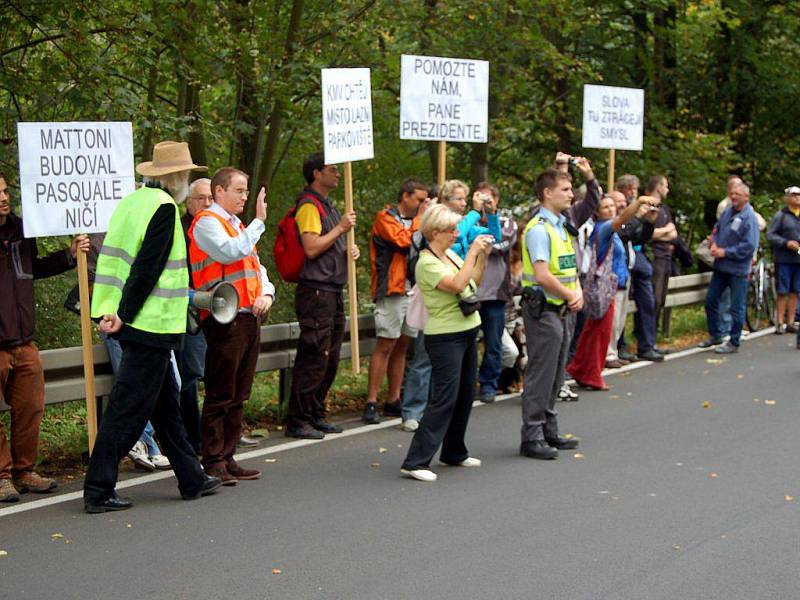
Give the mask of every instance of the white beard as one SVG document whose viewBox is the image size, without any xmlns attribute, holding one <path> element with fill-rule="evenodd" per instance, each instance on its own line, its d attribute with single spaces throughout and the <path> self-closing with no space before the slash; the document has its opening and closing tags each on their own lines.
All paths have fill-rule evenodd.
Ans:
<svg viewBox="0 0 800 600">
<path fill-rule="evenodd" d="M 189 188 L 189 171 L 183 171 L 181 172 L 168 174 L 159 178 L 162 183 L 167 189 L 177 204 L 180 204 L 184 202 L 188 196 Z"/>
</svg>

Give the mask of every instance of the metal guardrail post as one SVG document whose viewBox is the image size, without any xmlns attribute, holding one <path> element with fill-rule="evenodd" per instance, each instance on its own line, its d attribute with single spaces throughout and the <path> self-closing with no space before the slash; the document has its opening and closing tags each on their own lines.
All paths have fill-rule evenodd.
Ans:
<svg viewBox="0 0 800 600">
<path fill-rule="evenodd" d="M 293 367 L 289 367 L 280 370 L 279 381 L 279 417 L 282 422 L 285 417 L 290 396 L 292 376 L 293 376 Z"/>
</svg>

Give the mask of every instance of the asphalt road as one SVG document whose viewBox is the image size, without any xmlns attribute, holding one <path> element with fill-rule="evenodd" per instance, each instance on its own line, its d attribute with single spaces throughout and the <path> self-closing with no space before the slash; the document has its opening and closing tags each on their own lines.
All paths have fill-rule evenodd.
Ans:
<svg viewBox="0 0 800 600">
<path fill-rule="evenodd" d="M 171 478 L 124 490 L 137 504 L 130 512 L 86 516 L 78 499 L 0 518 L 0 599 L 238 599 L 551 598 L 628 600 L 689 599 L 792 599 L 800 597 L 800 467 L 798 442 L 800 371 L 793 336 L 769 336 L 744 343 L 741 353 L 719 362 L 714 354 L 703 353 L 608 377 L 611 392 L 584 392 L 579 403 L 560 404 L 562 430 L 582 437 L 581 456 L 565 451 L 557 461 L 543 462 L 518 457 L 520 407 L 516 399 L 475 408 L 468 433 L 469 450 L 484 461 L 481 469 L 438 468 L 439 481 L 428 485 L 399 477 L 399 469 L 411 435 L 389 427 L 249 459 L 246 466 L 263 468 L 264 477 L 192 503 L 181 501 Z"/>
</svg>

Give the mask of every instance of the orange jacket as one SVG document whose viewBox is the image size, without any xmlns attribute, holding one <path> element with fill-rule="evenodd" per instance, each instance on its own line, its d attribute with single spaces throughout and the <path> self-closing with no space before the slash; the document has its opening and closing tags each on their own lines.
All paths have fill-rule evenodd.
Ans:
<svg viewBox="0 0 800 600">
<path fill-rule="evenodd" d="M 402 218 L 396 206 L 388 206 L 383 210 L 378 212 L 374 221 L 370 243 L 371 273 L 371 288 L 373 300 L 377 301 L 387 296 L 406 294 L 407 259 L 412 235 L 419 227 L 419 217 L 414 217 L 409 228 L 405 226 Z"/>
<path fill-rule="evenodd" d="M 211 259 L 197 244 L 194 239 L 194 226 L 201 218 L 209 216 L 219 219 L 229 236 L 235 237 L 239 234 L 229 222 L 217 214 L 211 211 L 203 210 L 196 215 L 187 233 L 191 241 L 189 248 L 189 259 L 191 264 L 193 284 L 198 291 L 208 291 L 215 285 L 223 280 L 232 284 L 236 289 L 239 295 L 240 308 L 250 308 L 262 292 L 260 266 L 255 245 L 249 256 L 230 264 L 222 264 Z M 207 311 L 201 311 L 201 319 L 207 316 Z"/>
</svg>

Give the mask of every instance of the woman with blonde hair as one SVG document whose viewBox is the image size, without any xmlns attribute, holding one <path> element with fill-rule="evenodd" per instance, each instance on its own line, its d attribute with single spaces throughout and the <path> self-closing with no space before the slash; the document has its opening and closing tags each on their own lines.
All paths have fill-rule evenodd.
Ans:
<svg viewBox="0 0 800 600">
<path fill-rule="evenodd" d="M 488 235 L 492 236 L 491 243 L 502 241 L 502 233 L 499 218 L 497 214 L 497 201 L 484 190 L 476 190 L 472 197 L 472 208 L 464 215 L 470 188 L 462 181 L 454 179 L 445 181 L 439 192 L 438 203 L 445 205 L 461 217 L 457 226 L 457 236 L 452 249 L 460 258 L 464 259 L 472 242 L 480 235 Z"/>
<path fill-rule="evenodd" d="M 428 248 L 421 252 L 415 268 L 415 275 L 428 315 L 424 330 L 424 343 L 432 365 L 430 398 L 400 472 L 419 481 L 435 481 L 438 476 L 428 466 L 441 445 L 440 462 L 445 465 L 472 467 L 480 466 L 480 460 L 469 456 L 464 439 L 473 399 L 477 370 L 477 331 L 481 322 L 474 295 L 483 274 L 487 254 L 491 249 L 490 236 L 478 236 L 470 247 L 464 261 L 451 249 L 456 239 L 456 229 L 461 217 L 446 206 L 438 204 L 427 209 L 420 222 L 420 230 L 428 242 Z"/>
</svg>

